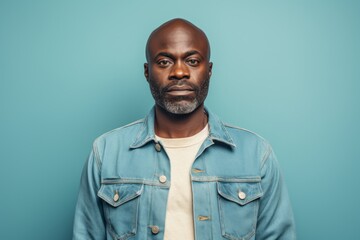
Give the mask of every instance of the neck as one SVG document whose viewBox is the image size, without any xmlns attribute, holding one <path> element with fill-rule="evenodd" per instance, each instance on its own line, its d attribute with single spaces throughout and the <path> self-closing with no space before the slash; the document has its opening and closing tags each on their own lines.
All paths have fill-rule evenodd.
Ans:
<svg viewBox="0 0 360 240">
<path fill-rule="evenodd" d="M 204 107 L 202 103 L 197 109 L 192 112 L 188 114 L 173 114 L 168 112 L 162 108 L 156 105 L 155 110 L 155 132 L 157 136 L 165 138 L 183 138 L 192 136 L 199 132 L 206 126 L 207 122 L 207 116 L 204 110 Z"/>
</svg>

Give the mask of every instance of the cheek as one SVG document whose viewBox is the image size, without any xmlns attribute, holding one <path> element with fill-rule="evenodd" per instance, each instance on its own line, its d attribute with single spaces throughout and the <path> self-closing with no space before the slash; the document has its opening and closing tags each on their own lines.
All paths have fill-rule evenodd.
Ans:
<svg viewBox="0 0 360 240">
<path fill-rule="evenodd" d="M 163 82 L 166 81 L 168 74 L 166 70 L 162 69 L 157 69 L 155 68 L 150 71 L 149 72 L 149 77 L 155 81 L 159 82 Z"/>
<path fill-rule="evenodd" d="M 163 89 L 166 84 L 163 79 L 163 78 L 162 74 L 158 73 L 159 72 L 151 71 L 153 72 L 149 73 L 149 81 L 150 87 L 154 90 L 159 92 Z"/>
<path fill-rule="evenodd" d="M 191 77 L 195 80 L 197 81 L 195 82 L 202 82 L 209 79 L 210 75 L 209 74 L 209 70 L 208 68 L 205 68 L 201 69 L 197 70 L 199 71 L 194 71 L 193 70 L 192 75 Z"/>
</svg>

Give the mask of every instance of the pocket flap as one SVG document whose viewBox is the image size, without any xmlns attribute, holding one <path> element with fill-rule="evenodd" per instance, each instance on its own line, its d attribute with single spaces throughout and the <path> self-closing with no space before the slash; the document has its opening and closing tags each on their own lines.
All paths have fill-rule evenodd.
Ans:
<svg viewBox="0 0 360 240">
<path fill-rule="evenodd" d="M 226 199 L 234 202 L 240 205 L 244 205 L 256 199 L 262 197 L 263 193 L 260 182 L 218 182 L 217 184 L 217 188 L 219 195 Z"/>
<path fill-rule="evenodd" d="M 141 194 L 143 190 L 143 184 L 102 184 L 100 189 L 98 192 L 98 196 L 108 203 L 109 204 L 114 207 L 117 207 L 141 195 Z"/>
</svg>

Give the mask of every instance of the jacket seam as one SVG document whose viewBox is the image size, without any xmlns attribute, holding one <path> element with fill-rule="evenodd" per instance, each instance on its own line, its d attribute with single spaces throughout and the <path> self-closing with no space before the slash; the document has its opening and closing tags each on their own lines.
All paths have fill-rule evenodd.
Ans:
<svg viewBox="0 0 360 240">
<path fill-rule="evenodd" d="M 130 127 L 134 125 L 143 123 L 144 121 L 144 119 L 141 119 L 137 120 L 133 122 L 123 126 L 113 129 L 101 135 L 96 139 L 98 139 L 102 138 L 116 131 L 117 131 Z"/>
<path fill-rule="evenodd" d="M 98 150 L 97 145 L 96 147 L 96 142 L 94 142 L 93 146 L 93 150 L 96 163 L 97 167 L 99 172 L 101 172 L 102 164 Z"/>
<path fill-rule="evenodd" d="M 229 123 L 223 123 L 224 126 L 230 128 L 239 130 L 247 132 L 252 134 L 258 137 L 263 141 L 266 142 L 266 139 L 264 138 L 260 135 L 250 130 L 240 127 L 228 124 Z"/>
<path fill-rule="evenodd" d="M 267 149 L 263 156 L 261 160 L 260 166 L 261 170 L 262 170 L 264 166 L 266 161 L 267 161 L 272 151 L 271 147 L 268 145 L 267 144 Z"/>
</svg>

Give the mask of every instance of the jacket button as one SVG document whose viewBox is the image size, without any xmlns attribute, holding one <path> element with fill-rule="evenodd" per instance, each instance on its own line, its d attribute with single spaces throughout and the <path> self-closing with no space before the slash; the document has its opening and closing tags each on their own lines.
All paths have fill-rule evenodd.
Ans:
<svg viewBox="0 0 360 240">
<path fill-rule="evenodd" d="M 155 146 L 156 151 L 159 152 L 161 151 L 161 145 L 158 143 L 156 143 Z"/>
<path fill-rule="evenodd" d="M 151 226 L 151 232 L 154 234 L 158 234 L 160 230 L 158 226 Z"/>
<path fill-rule="evenodd" d="M 244 200 L 246 198 L 246 194 L 244 192 L 240 191 L 238 194 L 238 197 L 242 200 Z"/>
<path fill-rule="evenodd" d="M 168 180 L 167 179 L 165 175 L 163 175 L 159 177 L 159 181 L 162 183 L 164 183 Z"/>
<path fill-rule="evenodd" d="M 201 221 L 205 221 L 210 220 L 210 217 L 206 216 L 198 216 L 198 220 Z"/>
<path fill-rule="evenodd" d="M 195 173 L 201 173 L 206 171 L 196 168 L 194 168 L 191 170 Z"/>
<path fill-rule="evenodd" d="M 116 191 L 113 197 L 113 199 L 116 203 L 119 199 L 119 196 L 118 191 Z"/>
</svg>

